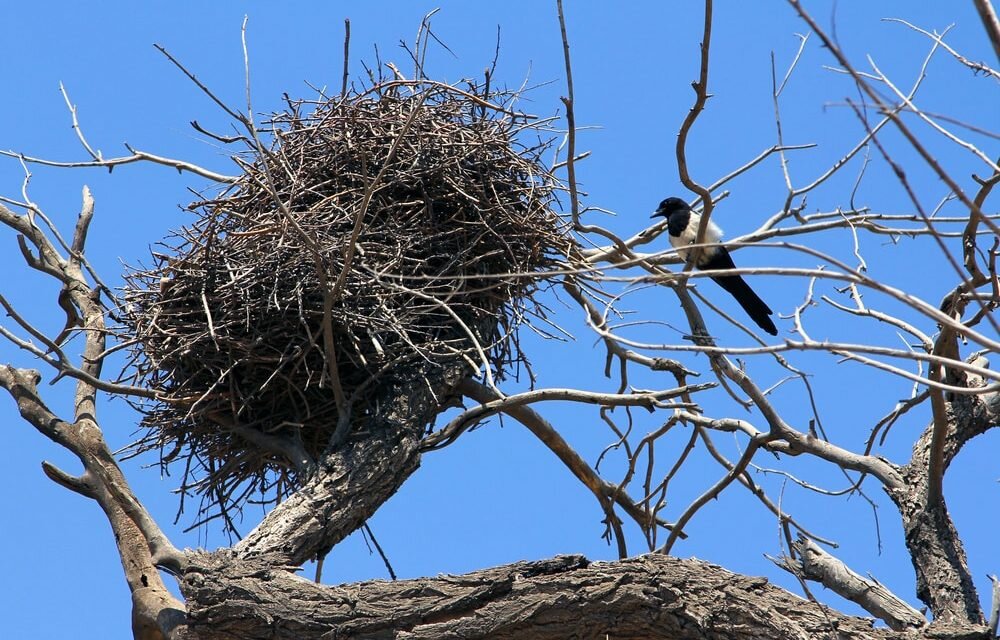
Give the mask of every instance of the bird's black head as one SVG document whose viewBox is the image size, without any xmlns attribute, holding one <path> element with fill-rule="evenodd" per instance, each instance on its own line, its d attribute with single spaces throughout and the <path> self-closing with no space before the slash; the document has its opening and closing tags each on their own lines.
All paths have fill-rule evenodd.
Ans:
<svg viewBox="0 0 1000 640">
<path fill-rule="evenodd" d="M 690 212 L 690 208 L 686 202 L 680 198 L 676 197 L 669 197 L 660 202 L 656 211 L 652 214 L 651 218 L 660 217 L 669 218 L 672 214 L 685 212 L 684 213 Z"/>
</svg>

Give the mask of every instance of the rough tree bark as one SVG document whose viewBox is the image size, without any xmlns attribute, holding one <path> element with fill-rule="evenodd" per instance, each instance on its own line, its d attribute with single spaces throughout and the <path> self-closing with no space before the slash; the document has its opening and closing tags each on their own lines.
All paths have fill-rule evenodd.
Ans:
<svg viewBox="0 0 1000 640">
<path fill-rule="evenodd" d="M 944 499 L 928 500 L 929 471 L 934 427 L 931 423 L 915 444 L 910 462 L 901 469 L 903 483 L 897 487 L 887 487 L 887 492 L 899 509 L 903 521 L 906 543 L 916 571 L 918 597 L 929 605 L 941 620 L 984 624 L 984 617 L 976 592 L 961 539 L 948 512 Z M 957 395 L 947 403 L 947 430 L 944 441 L 944 471 L 965 443 L 1000 423 L 1000 392 L 980 395 Z M 964 383 L 972 387 L 985 387 L 985 380 L 969 375 Z"/>
<path fill-rule="evenodd" d="M 415 366 L 390 384 L 384 385 L 374 406 L 381 406 L 381 414 L 372 420 L 365 431 L 352 434 L 352 438 L 326 456 L 312 478 L 300 489 L 270 512 L 263 522 L 232 548 L 239 559 L 265 555 L 284 565 L 298 565 L 323 553 L 364 524 L 419 466 L 421 441 L 427 424 L 453 396 L 454 388 L 468 372 L 468 365 L 461 361 Z"/>
<path fill-rule="evenodd" d="M 614 562 L 590 562 L 579 556 L 562 556 L 549 560 L 517 563 L 462 575 L 391 582 L 375 581 L 332 587 L 318 585 L 278 568 L 266 557 L 236 562 L 228 552 L 194 555 L 181 587 L 189 604 L 189 625 L 198 637 L 206 640 L 324 638 L 379 640 L 396 638 L 409 640 L 536 639 L 694 640 L 707 638 L 740 640 L 770 638 L 802 640 L 898 638 L 913 637 L 874 628 L 870 620 L 849 617 L 773 586 L 766 579 L 738 575 L 704 561 L 651 554 Z"/>
</svg>

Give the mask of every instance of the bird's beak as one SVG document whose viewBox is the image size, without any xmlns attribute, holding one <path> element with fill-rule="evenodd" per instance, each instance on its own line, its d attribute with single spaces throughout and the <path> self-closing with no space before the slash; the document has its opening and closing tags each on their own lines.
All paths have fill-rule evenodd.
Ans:
<svg viewBox="0 0 1000 640">
<path fill-rule="evenodd" d="M 650 217 L 650 218 L 663 217 L 664 215 L 660 210 L 656 210 Z"/>
</svg>

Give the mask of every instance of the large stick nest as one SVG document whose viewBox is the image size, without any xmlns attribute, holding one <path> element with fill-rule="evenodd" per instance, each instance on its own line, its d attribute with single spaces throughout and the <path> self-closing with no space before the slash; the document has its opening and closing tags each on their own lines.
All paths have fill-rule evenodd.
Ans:
<svg viewBox="0 0 1000 640">
<path fill-rule="evenodd" d="M 437 84 L 404 87 L 389 82 L 364 93 L 327 101 L 291 102 L 261 129 L 267 148 L 253 144 L 238 181 L 214 198 L 191 205 L 197 221 L 178 231 L 163 253 L 153 253 L 153 267 L 129 271 L 124 296 L 125 335 L 136 342 L 131 365 L 139 382 L 158 393 L 158 400 L 143 405 L 145 431 L 136 450 L 160 449 L 162 462 L 184 462 L 183 490 L 202 494 L 202 511 L 224 512 L 255 494 L 265 501 L 278 500 L 297 486 L 310 466 L 351 437 L 363 437 L 365 422 L 378 412 L 378 390 L 404 370 L 460 358 L 501 378 L 522 360 L 515 333 L 520 320 L 539 311 L 530 298 L 543 271 L 569 243 L 552 205 L 557 184 L 539 158 L 546 145 L 524 146 L 530 121 L 492 103 L 511 96 L 477 95 Z"/>
</svg>

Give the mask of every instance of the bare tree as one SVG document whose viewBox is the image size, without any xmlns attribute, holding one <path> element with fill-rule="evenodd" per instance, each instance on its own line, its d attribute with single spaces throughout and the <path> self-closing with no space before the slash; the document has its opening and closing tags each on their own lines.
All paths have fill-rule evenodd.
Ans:
<svg viewBox="0 0 1000 640">
<path fill-rule="evenodd" d="M 221 183 L 220 192 L 195 205 L 200 217 L 149 270 L 131 272 L 125 296 L 116 296 L 87 261 L 86 240 L 95 202 L 86 186 L 73 234 L 63 235 L 27 192 L 0 202 L 0 222 L 16 236 L 26 266 L 58 282 L 65 330 L 52 337 L 0 296 L 8 320 L 0 335 L 76 386 L 72 416 L 57 415 L 41 396 L 38 370 L 0 365 L 0 381 L 29 425 L 78 457 L 85 471 L 77 476 L 45 463 L 48 478 L 100 505 L 112 527 L 132 597 L 135 638 L 975 638 L 996 636 L 1000 583 L 995 578 L 992 612 L 985 612 L 942 490 L 945 473 L 962 448 L 999 423 L 1000 377 L 989 365 L 1000 348 L 995 310 L 1000 303 L 998 217 L 987 204 L 1000 175 L 997 157 L 969 140 L 997 136 L 920 107 L 919 91 L 927 64 L 937 55 L 993 84 L 1000 78 L 993 65 L 969 60 L 937 34 L 903 22 L 928 40 L 924 67 L 908 88 L 882 73 L 876 60 L 852 61 L 797 0 L 787 2 L 810 30 L 786 69 L 773 65 L 775 145 L 713 180 L 692 174 L 687 163 L 688 141 L 711 97 L 713 2 L 707 0 L 692 108 L 680 125 L 673 155 L 700 222 L 691 246 L 644 252 L 667 244 L 665 221 L 625 238 L 592 222 L 576 178 L 577 146 L 569 33 L 557 1 L 566 71 L 565 136 L 550 167 L 540 159 L 549 146 L 518 148 L 521 132 L 543 127 L 515 109 L 517 93 L 493 89 L 491 73 L 461 86 L 434 82 L 423 70 L 431 29 L 425 20 L 412 51 L 413 73 L 381 64 L 363 89 L 349 88 L 346 63 L 340 96 L 295 102 L 262 124 L 253 117 L 248 74 L 246 109 L 230 108 L 175 61 L 241 127 L 237 136 L 216 139 L 241 146 L 234 177 L 132 148 L 127 156 L 107 159 L 90 147 L 72 112 L 74 128 L 89 159 L 60 166 L 109 168 L 138 161 L 164 165 Z M 448 447 L 476 424 L 499 413 L 524 426 L 593 494 L 620 561 L 597 563 L 573 555 L 491 568 L 459 576 L 328 586 L 295 576 L 295 568 L 326 553 L 365 522 L 415 471 L 423 453 Z M 103 438 L 96 407 L 101 392 L 126 397 L 140 407 L 147 432 L 134 451 L 160 450 L 163 463 L 185 460 L 184 489 L 203 495 L 199 518 L 226 520 L 252 495 L 276 504 L 238 543 L 210 552 L 177 550 L 137 498 Z M 758 482 L 756 471 L 779 474 L 817 499 L 883 490 L 897 508 L 925 615 L 858 568 L 851 568 Z M 774 518 L 786 547 L 775 563 L 798 578 L 807 599 L 705 562 L 669 555 L 690 522 L 714 497 L 746 488 Z M 841 106 L 857 115 L 856 140 L 820 174 L 803 181 L 794 174 L 794 155 L 811 144 L 785 144 L 781 96 L 810 37 L 821 41 L 833 70 L 851 79 L 859 93 Z M 559 288 L 604 346 L 610 391 L 540 386 L 521 393 L 504 392 L 502 376 L 521 357 L 516 325 L 557 326 L 534 297 L 539 286 Z M 825 433 L 818 411 L 804 425 L 788 416 L 810 400 L 818 380 L 792 364 L 788 355 L 806 350 L 848 360 L 913 383 L 912 395 L 872 421 L 866 446 L 853 449 Z M 770 216 L 757 229 L 724 244 L 729 250 L 765 246 L 803 266 L 697 271 L 714 212 L 731 184 L 771 158 L 780 161 L 787 190 L 774 198 Z M 703 278 L 755 274 L 784 278 L 803 293 L 787 334 L 765 340 L 703 296 Z M 868 272 L 862 237 L 928 237 L 953 284 L 942 300 L 927 301 Z M 847 167 L 858 166 L 862 181 L 870 157 L 889 166 L 913 209 L 896 215 L 845 202 L 832 211 L 808 212 L 805 198 Z M 625 473 L 614 477 L 576 452 L 545 413 L 549 401 L 593 404 L 611 439 L 604 456 L 619 456 Z M 718 463 L 718 480 L 682 510 L 668 507 L 671 485 L 696 448 Z M 904 347 L 874 331 L 861 343 L 812 337 L 816 314 L 841 314 L 894 330 Z M 879 443 L 902 415 L 920 412 L 926 423 L 904 464 L 880 456 Z M 678 329 L 647 318 L 620 320 L 652 296 L 678 302 L 685 322 Z M 975 157 L 980 173 L 964 176 L 929 151 L 928 138 L 941 138 Z M 792 474 L 791 458 L 840 472 L 847 488 L 830 490 Z M 929 205 L 911 185 L 911 161 L 947 185 L 948 198 Z M 813 597 L 813 581 L 854 602 L 885 625 L 838 612 Z M 830 229 L 849 232 L 853 266 L 811 242 Z M 1000 51 L 1000 26 L 988 0 L 975 0 L 989 40 Z M 110 355 L 124 348 L 134 354 L 122 377 L 103 371 Z M 754 418 L 734 417 L 708 393 L 720 389 Z M 759 362 L 776 363 L 786 377 L 770 386 L 755 372 Z M 794 406 L 773 399 L 780 384 L 802 385 Z M 169 593 L 160 570 L 177 578 L 184 601 Z M 8 152 L 25 166 L 60 163 Z M 561 191 L 569 207 L 562 219 L 551 212 Z M 737 458 L 719 443 L 724 436 L 740 443 Z M 687 445 L 676 448 L 669 439 L 682 430 Z M 728 324 L 754 346 L 738 346 Z"/>
</svg>

